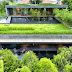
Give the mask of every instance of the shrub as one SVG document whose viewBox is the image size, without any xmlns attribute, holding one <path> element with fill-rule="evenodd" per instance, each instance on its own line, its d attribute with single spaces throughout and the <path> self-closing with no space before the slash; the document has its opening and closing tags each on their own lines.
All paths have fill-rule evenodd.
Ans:
<svg viewBox="0 0 72 72">
<path fill-rule="evenodd" d="M 68 64 L 64 67 L 63 72 L 72 72 L 72 64 L 70 65 Z"/>
<path fill-rule="evenodd" d="M 38 61 L 38 59 L 36 55 L 34 55 L 36 54 L 31 51 L 29 51 L 24 54 L 26 55 L 23 55 L 22 60 L 22 66 L 26 66 L 29 67 L 31 71 L 34 71 L 36 66 L 36 64 Z"/>
<path fill-rule="evenodd" d="M 21 67 L 23 68 L 17 68 L 16 71 L 13 72 L 31 72 L 29 68 L 25 66 Z"/>
<path fill-rule="evenodd" d="M 19 66 L 20 68 L 20 64 L 21 65 L 19 60 L 17 59 L 19 58 L 14 55 L 13 54 L 10 50 L 4 49 L 6 50 L 3 49 L 1 50 L 0 51 L 0 56 L 1 58 L 0 59 L 3 60 L 4 64 L 4 72 L 14 72 L 16 68 L 17 69 Z"/>
<path fill-rule="evenodd" d="M 72 47 L 67 48 L 63 47 L 61 48 L 59 48 L 57 52 L 58 52 L 58 54 L 53 56 L 53 60 L 52 60 L 55 65 L 56 63 L 56 67 L 57 66 L 59 71 L 62 71 L 64 69 L 65 65 L 70 64 L 71 64 L 72 56 Z"/>
<path fill-rule="evenodd" d="M 43 16 L 42 20 L 45 21 L 46 17 L 45 19 L 46 13 L 46 8 L 44 8 L 43 12 L 42 16 L 43 14 Z"/>
<path fill-rule="evenodd" d="M 3 69 L 3 60 L 0 60 L 0 72 L 4 72 Z"/>
<path fill-rule="evenodd" d="M 68 11 L 67 9 L 60 10 L 58 9 L 54 9 L 53 11 L 56 17 L 63 21 L 64 22 L 65 22 L 70 25 L 72 26 L 71 23 L 72 25 L 72 11 Z M 67 26 L 67 25 L 66 24 L 66 26 Z"/>
<path fill-rule="evenodd" d="M 36 68 L 34 72 L 58 72 L 57 69 L 50 59 L 45 58 L 41 58 L 39 62 L 37 63 Z"/>
</svg>

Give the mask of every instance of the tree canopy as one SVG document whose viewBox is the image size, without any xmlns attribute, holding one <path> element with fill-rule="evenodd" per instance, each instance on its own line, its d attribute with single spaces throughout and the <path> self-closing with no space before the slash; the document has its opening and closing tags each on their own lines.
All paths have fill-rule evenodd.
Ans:
<svg viewBox="0 0 72 72">
<path fill-rule="evenodd" d="M 38 4 L 42 2 L 42 0 L 30 0 L 30 3 L 33 4 Z"/>
<path fill-rule="evenodd" d="M 72 47 L 67 48 L 63 47 L 61 48 L 59 48 L 57 52 L 58 52 L 58 54 L 53 56 L 53 60 L 52 60 L 55 65 L 57 66 L 59 71 L 62 71 L 65 67 L 67 64 L 71 64 L 72 60 Z"/>
<path fill-rule="evenodd" d="M 56 69 L 55 64 L 53 64 L 51 60 L 46 58 L 41 58 L 39 62 L 36 64 L 36 68 L 34 72 L 58 72 L 57 67 Z"/>
<path fill-rule="evenodd" d="M 68 9 L 71 10 L 72 10 L 72 0 L 64 0 L 61 2 L 65 5 L 68 5 Z"/>
</svg>

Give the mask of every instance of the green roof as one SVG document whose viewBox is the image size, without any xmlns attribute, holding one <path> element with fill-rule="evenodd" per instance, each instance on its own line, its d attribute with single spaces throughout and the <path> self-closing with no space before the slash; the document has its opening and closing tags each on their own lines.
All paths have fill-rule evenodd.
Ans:
<svg viewBox="0 0 72 72">
<path fill-rule="evenodd" d="M 45 6 L 50 5 L 58 5 L 60 4 L 56 4 L 46 3 L 34 4 L 22 4 L 19 3 L 15 5 L 20 5 L 24 6 L 22 5 L 32 6 L 36 6 L 47 5 Z"/>
</svg>

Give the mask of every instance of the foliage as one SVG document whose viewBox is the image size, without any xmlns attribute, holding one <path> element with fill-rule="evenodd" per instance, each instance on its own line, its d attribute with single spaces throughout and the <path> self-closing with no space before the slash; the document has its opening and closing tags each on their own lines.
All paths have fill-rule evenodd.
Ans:
<svg viewBox="0 0 72 72">
<path fill-rule="evenodd" d="M 0 3 L 4 6 L 2 7 L 5 7 L 5 5 L 9 5 L 9 2 L 7 1 L 2 1 L 2 3 Z"/>
<path fill-rule="evenodd" d="M 39 62 L 37 63 L 36 68 L 34 72 L 58 72 L 57 69 L 50 59 L 45 58 L 41 58 Z"/>
<path fill-rule="evenodd" d="M 11 2 L 17 1 L 15 0 L 7 0 Z"/>
<path fill-rule="evenodd" d="M 46 6 L 51 5 L 59 5 L 57 4 L 45 3 L 33 4 L 23 4 L 17 3 L 19 4 L 13 4 L 16 5 L 23 5 L 34 6 L 39 6 L 48 5 Z M 33 0 L 31 0 L 31 1 L 32 1 Z"/>
<path fill-rule="evenodd" d="M 2 16 L 6 14 L 5 11 L 5 5 L 9 5 L 9 2 L 7 1 L 2 1 L 4 2 L 0 3 L 0 16 Z"/>
<path fill-rule="evenodd" d="M 42 0 L 30 0 L 30 3 L 33 4 L 38 4 L 42 2 Z"/>
<path fill-rule="evenodd" d="M 72 63 L 71 65 L 69 64 L 65 65 L 65 66 L 63 70 L 63 72 L 72 72 Z"/>
<path fill-rule="evenodd" d="M 50 16 L 49 17 L 50 13 L 51 12 L 47 12 L 47 18 L 51 17 Z"/>
<path fill-rule="evenodd" d="M 38 62 L 38 59 L 36 55 L 34 55 L 36 54 L 31 51 L 29 51 L 25 53 L 22 58 L 22 66 L 26 66 L 30 68 L 31 71 L 34 71 L 36 67 L 36 63 Z"/>
<path fill-rule="evenodd" d="M 32 9 L 31 7 L 30 11 L 32 19 L 33 20 L 31 21 L 36 20 L 40 21 L 40 17 L 39 16 L 41 15 L 40 11 L 36 10 L 38 9 Z"/>
<path fill-rule="evenodd" d="M 40 21 L 40 15 L 41 15 L 40 11 L 37 11 L 37 20 Z"/>
<path fill-rule="evenodd" d="M 55 65 L 56 63 L 57 68 L 58 66 L 59 71 L 62 71 L 64 69 L 65 65 L 70 64 L 71 64 L 72 56 L 72 47 L 67 48 L 63 47 L 64 48 L 59 48 L 57 52 L 58 52 L 58 54 L 53 56 L 53 60 L 52 60 Z"/>
<path fill-rule="evenodd" d="M 72 0 L 64 0 L 61 2 L 65 5 L 68 5 L 68 9 L 71 10 L 72 10 Z"/>
<path fill-rule="evenodd" d="M 4 72 L 3 69 L 3 60 L 0 60 L 0 72 Z"/>
<path fill-rule="evenodd" d="M 46 8 L 44 8 L 43 12 L 42 16 L 43 14 L 43 16 L 42 20 L 45 21 L 46 17 L 45 19 L 46 13 Z"/>
<path fill-rule="evenodd" d="M 31 8 L 30 12 L 32 10 L 31 14 L 32 20 L 32 21 L 35 20 L 35 19 L 37 15 L 37 9 L 33 10 Z"/>
<path fill-rule="evenodd" d="M 72 26 L 72 11 L 68 11 L 67 9 L 60 10 L 58 9 L 54 9 L 53 11 L 56 17 L 60 19 L 64 22 L 65 22 L 70 25 Z"/>
<path fill-rule="evenodd" d="M 21 67 L 23 68 L 17 68 L 16 71 L 13 72 L 31 72 L 29 68 L 25 66 Z"/>
<path fill-rule="evenodd" d="M 4 49 L 6 50 L 3 49 L 1 50 L 0 51 L 0 60 L 3 60 L 4 66 L 4 72 L 14 72 L 16 68 L 17 70 L 18 66 L 19 68 L 21 64 L 20 63 L 20 62 L 16 56 L 14 55 L 13 54 L 10 50 Z"/>
</svg>

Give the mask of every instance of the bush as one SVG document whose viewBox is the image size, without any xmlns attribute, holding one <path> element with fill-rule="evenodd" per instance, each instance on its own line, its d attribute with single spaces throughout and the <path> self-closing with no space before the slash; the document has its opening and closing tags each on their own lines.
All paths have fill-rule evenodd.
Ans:
<svg viewBox="0 0 72 72">
<path fill-rule="evenodd" d="M 63 72 L 72 72 L 72 64 L 70 65 L 68 64 L 64 67 Z"/>
<path fill-rule="evenodd" d="M 71 64 L 72 56 L 72 47 L 67 48 L 63 47 L 61 48 L 59 48 L 57 52 L 58 52 L 58 54 L 53 56 L 53 60 L 52 60 L 55 65 L 56 63 L 56 67 L 57 66 L 59 71 L 62 71 L 64 69 L 65 65 L 70 64 Z"/>
<path fill-rule="evenodd" d="M 64 22 L 65 22 L 70 25 L 72 26 L 72 11 L 68 11 L 67 9 L 60 10 L 58 9 L 54 9 L 53 11 L 55 15 L 55 17 L 56 17 L 63 21 Z M 66 24 L 66 26 L 67 26 L 67 25 Z"/>
<path fill-rule="evenodd" d="M 45 19 L 46 13 L 46 8 L 44 8 L 43 12 L 42 16 L 43 14 L 43 16 L 42 20 L 45 21 L 46 17 Z"/>
<path fill-rule="evenodd" d="M 3 60 L 0 60 L 0 72 L 4 72 L 3 69 Z"/>
<path fill-rule="evenodd" d="M 57 69 L 50 59 L 45 58 L 41 58 L 39 62 L 37 63 L 36 68 L 34 72 L 58 72 Z"/>
<path fill-rule="evenodd" d="M 31 72 L 29 68 L 25 66 L 21 67 L 23 68 L 17 68 L 16 71 L 13 72 Z"/>
<path fill-rule="evenodd" d="M 35 20 L 40 21 L 40 15 L 41 15 L 40 11 L 36 10 L 38 9 L 32 9 L 31 7 L 30 11 L 32 19 L 32 21 Z"/>
<path fill-rule="evenodd" d="M 14 55 L 13 54 L 10 50 L 4 49 L 6 50 L 3 49 L 1 50 L 0 51 L 0 56 L 1 58 L 0 59 L 3 60 L 4 64 L 4 72 L 14 72 L 16 68 L 17 69 L 19 66 L 20 68 L 20 64 L 21 65 L 19 60 L 17 59 L 19 58 Z"/>
<path fill-rule="evenodd" d="M 34 55 L 36 54 L 31 51 L 29 51 L 25 53 L 22 58 L 22 66 L 26 66 L 30 68 L 31 71 L 34 71 L 36 66 L 36 64 L 38 61 L 38 59 L 36 55 Z"/>
</svg>

